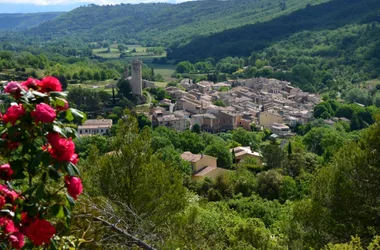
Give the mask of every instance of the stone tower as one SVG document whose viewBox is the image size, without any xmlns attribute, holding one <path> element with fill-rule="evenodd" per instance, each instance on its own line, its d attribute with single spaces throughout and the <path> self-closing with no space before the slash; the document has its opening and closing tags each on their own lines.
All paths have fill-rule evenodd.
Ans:
<svg viewBox="0 0 380 250">
<path fill-rule="evenodd" d="M 142 94 L 142 63 L 140 60 L 136 59 L 135 58 L 132 62 L 132 78 L 130 84 L 131 84 L 132 92 L 135 95 L 141 96 Z"/>
</svg>

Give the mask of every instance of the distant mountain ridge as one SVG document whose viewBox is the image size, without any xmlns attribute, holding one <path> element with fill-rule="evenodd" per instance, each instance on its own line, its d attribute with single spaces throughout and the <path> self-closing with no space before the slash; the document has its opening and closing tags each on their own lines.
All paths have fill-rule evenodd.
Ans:
<svg viewBox="0 0 380 250">
<path fill-rule="evenodd" d="M 0 14 L 0 30 L 25 30 L 32 27 L 36 26 L 42 23 L 53 19 L 63 14 L 65 12 L 49 12 L 45 13 L 29 13 L 25 14 L 21 13 L 15 14 Z"/>
<path fill-rule="evenodd" d="M 215 33 L 253 23 L 265 21 L 303 8 L 308 4 L 318 4 L 330 0 L 306 0 L 302 1 L 296 0 L 237 0 L 217 1 L 195 1 L 178 4 L 160 3 L 138 4 L 123 4 L 112 6 L 103 6 L 91 5 L 75 9 L 51 21 L 46 22 L 31 30 L 29 34 L 39 35 L 46 38 L 64 36 L 77 36 L 88 42 L 94 41 L 111 40 L 128 43 L 134 42 L 149 45 L 162 45 L 166 46 L 173 44 L 177 46 L 185 44 L 196 37 Z"/>
<path fill-rule="evenodd" d="M 70 11 L 78 7 L 89 4 L 84 2 L 83 3 L 65 4 L 59 4 L 39 5 L 31 3 L 25 4 L 27 3 L 0 3 L 0 14 L 5 14 L 5 13 L 9 14 L 22 13 L 32 13 L 53 12 L 65 12 Z"/>
</svg>

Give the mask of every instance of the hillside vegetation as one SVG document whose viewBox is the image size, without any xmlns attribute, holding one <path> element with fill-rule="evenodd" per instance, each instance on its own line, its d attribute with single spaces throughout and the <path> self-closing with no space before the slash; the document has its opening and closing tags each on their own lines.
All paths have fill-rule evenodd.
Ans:
<svg viewBox="0 0 380 250">
<path fill-rule="evenodd" d="M 23 14 L 19 13 L 15 14 L 0 14 L 0 30 L 25 30 L 32 27 L 36 26 L 39 24 L 53 19 L 64 13 L 65 12 L 49 12 L 45 13 L 31 13 Z"/>
<path fill-rule="evenodd" d="M 177 46 L 185 44 L 195 37 L 206 35 L 241 26 L 269 20 L 305 7 L 308 4 L 318 4 L 328 0 L 308 0 L 304 1 L 292 0 L 277 0 L 273 1 L 261 0 L 254 1 L 246 0 L 233 0 L 229 1 L 196 1 L 177 4 L 158 3 L 144 4 L 125 4 L 104 6 L 90 5 L 78 8 L 61 16 L 54 20 L 45 23 L 30 31 L 30 34 L 35 34 L 48 38 L 66 35 L 76 35 L 87 41 L 115 40 L 126 43 L 141 43 L 145 45 L 172 45 Z"/>
<path fill-rule="evenodd" d="M 336 0 L 314 6 L 308 6 L 305 8 L 294 12 L 289 15 L 285 15 L 272 20 L 225 31 L 208 36 L 200 37 L 181 47 L 173 46 L 168 56 L 172 58 L 183 60 L 197 61 L 210 57 L 218 59 L 228 56 L 247 56 L 253 51 L 258 51 L 267 47 L 277 41 L 285 40 L 292 35 L 306 30 L 310 31 L 329 30 L 338 28 L 348 24 L 359 23 L 368 23 L 372 21 L 380 20 L 378 13 L 380 6 L 380 1 L 376 0 L 364 0 L 360 1 L 354 0 Z"/>
</svg>

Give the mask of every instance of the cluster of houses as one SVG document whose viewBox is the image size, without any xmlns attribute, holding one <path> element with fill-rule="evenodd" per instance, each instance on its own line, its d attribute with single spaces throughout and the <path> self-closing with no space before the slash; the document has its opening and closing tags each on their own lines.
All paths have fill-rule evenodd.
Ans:
<svg viewBox="0 0 380 250">
<path fill-rule="evenodd" d="M 221 132 L 235 129 L 241 127 L 250 131 L 252 126 L 271 129 L 272 133 L 280 137 L 287 137 L 292 136 L 291 129 L 299 123 L 306 123 L 312 119 L 314 106 L 322 101 L 318 95 L 305 92 L 298 88 L 294 87 L 288 82 L 275 79 L 261 78 L 253 78 L 249 79 L 231 80 L 226 82 L 216 83 L 206 81 L 202 81 L 198 83 L 194 83 L 189 79 L 182 80 L 177 87 L 167 87 L 166 90 L 173 98 L 177 102 L 173 103 L 168 100 L 161 101 L 168 104 L 168 108 L 160 107 L 152 108 L 150 116 L 154 125 L 161 126 L 166 126 L 181 131 L 188 129 L 197 124 L 205 131 L 212 132 Z M 218 102 L 225 105 L 216 105 Z"/>
<path fill-rule="evenodd" d="M 233 80 L 217 83 L 206 81 L 194 83 L 189 79 L 183 79 L 177 87 L 167 87 L 166 90 L 173 100 L 161 100 L 161 106 L 151 108 L 149 116 L 154 126 L 165 126 L 179 131 L 183 131 L 191 128 L 197 124 L 202 130 L 210 132 L 221 132 L 235 129 L 241 127 L 251 132 L 252 127 L 270 129 L 274 137 L 286 138 L 292 136 L 291 128 L 309 121 L 313 118 L 313 110 L 315 105 L 322 101 L 318 95 L 305 92 L 293 86 L 288 82 L 275 79 L 261 78 Z M 230 171 L 217 166 L 217 158 L 208 155 L 185 152 L 180 157 L 192 164 L 192 178 L 196 180 L 207 178 L 215 179 L 220 174 Z M 112 120 L 103 119 L 101 120 L 87 120 L 85 124 L 77 128 L 80 135 L 107 134 L 112 126 Z M 250 147 L 236 147 L 231 150 L 237 163 L 247 157 L 255 158 L 258 164 L 262 165 L 262 157 L 260 153 L 251 151 Z"/>
</svg>

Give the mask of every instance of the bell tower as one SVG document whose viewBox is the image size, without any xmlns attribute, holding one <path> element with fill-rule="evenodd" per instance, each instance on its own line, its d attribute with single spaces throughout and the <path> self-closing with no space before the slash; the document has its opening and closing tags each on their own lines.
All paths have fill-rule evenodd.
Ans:
<svg viewBox="0 0 380 250">
<path fill-rule="evenodd" d="M 139 59 L 134 59 L 132 62 L 132 76 L 131 83 L 132 93 L 135 95 L 141 96 L 142 94 L 142 61 L 138 60 Z"/>
</svg>

